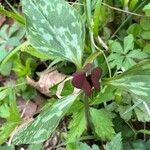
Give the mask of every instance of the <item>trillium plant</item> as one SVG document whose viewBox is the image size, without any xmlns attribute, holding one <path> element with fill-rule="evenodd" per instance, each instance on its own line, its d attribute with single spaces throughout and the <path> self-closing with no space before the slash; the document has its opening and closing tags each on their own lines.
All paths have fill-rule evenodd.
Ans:
<svg viewBox="0 0 150 150">
<path fill-rule="evenodd" d="M 84 99 L 85 107 L 85 115 L 87 123 L 87 127 L 90 133 L 91 128 L 91 124 L 89 118 L 90 120 L 90 115 L 88 114 L 90 114 L 89 110 L 88 97 L 92 95 L 93 88 L 94 86 L 94 88 L 98 93 L 100 90 L 100 80 L 99 82 L 101 75 L 102 77 L 102 71 L 100 67 L 92 68 L 92 64 L 87 64 L 83 69 L 78 72 L 74 73 L 73 76 L 72 82 L 73 86 L 79 89 L 82 89 L 83 90 L 85 95 Z"/>
<path fill-rule="evenodd" d="M 5 65 L 8 60 L 19 57 L 12 57 L 16 53 L 28 56 L 38 59 L 46 64 L 47 69 L 54 70 L 62 76 L 64 80 L 52 86 L 48 89 L 51 97 L 47 103 L 33 119 L 22 128 L 17 128 L 17 132 L 13 133 L 10 141 L 13 145 L 32 144 L 41 144 L 48 139 L 53 137 L 58 130 L 62 139 L 52 149 L 63 148 L 70 150 L 98 150 L 102 149 L 109 150 L 122 150 L 124 143 L 130 145 L 130 142 L 136 140 L 139 134 L 144 135 L 144 139 L 149 132 L 145 127 L 141 128 L 136 128 L 137 122 L 142 122 L 145 126 L 150 120 L 150 63 L 149 54 L 141 48 L 144 40 L 140 36 L 136 37 L 131 31 L 137 31 L 131 29 L 126 32 L 119 27 L 115 30 L 116 26 L 122 23 L 122 20 L 132 22 L 133 19 L 124 14 L 120 23 L 115 24 L 114 29 L 110 32 L 107 28 L 117 22 L 113 17 L 115 14 L 110 11 L 114 7 L 109 7 L 104 2 L 115 4 L 128 10 L 134 10 L 126 7 L 128 6 L 127 2 L 122 0 L 117 2 L 117 4 L 113 1 L 109 0 L 104 1 L 100 0 L 79 0 L 75 2 L 64 0 L 21 0 L 23 16 L 18 15 L 14 18 L 26 31 L 26 41 L 10 52 L 2 61 L 1 66 Z M 16 66 L 12 69 L 15 73 L 19 74 L 18 81 L 26 80 L 26 76 L 32 78 L 36 77 L 32 73 L 32 66 L 36 65 L 28 58 L 21 73 L 20 68 L 23 66 Z M 9 132 L 10 133 L 21 124 L 21 117 L 17 117 L 20 119 L 14 121 Z M 144 5 L 148 15 L 149 5 L 143 1 L 140 3 Z M 10 90 L 4 91 L 2 90 L 2 97 L 6 98 L 6 93 Z M 2 143 L 7 140 L 7 137 L 0 141 Z M 133 6 L 137 1 L 129 2 Z M 8 119 L 12 124 L 12 119 Z"/>
</svg>

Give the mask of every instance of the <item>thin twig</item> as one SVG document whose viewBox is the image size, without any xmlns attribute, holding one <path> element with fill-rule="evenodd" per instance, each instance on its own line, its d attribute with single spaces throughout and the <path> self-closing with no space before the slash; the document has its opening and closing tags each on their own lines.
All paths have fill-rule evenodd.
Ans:
<svg viewBox="0 0 150 150">
<path fill-rule="evenodd" d="M 24 115 L 28 104 L 29 103 L 29 99 L 26 103 L 24 108 L 21 114 L 21 117 L 22 119 Z"/>
<path fill-rule="evenodd" d="M 136 133 L 136 131 L 133 127 L 129 122 L 125 121 L 126 123 L 134 133 L 135 135 Z"/>
<path fill-rule="evenodd" d="M 144 141 L 146 141 L 146 133 L 144 131 L 143 135 L 144 133 L 143 137 L 144 135 Z M 146 122 L 144 122 L 144 130 L 146 130 Z"/>
<path fill-rule="evenodd" d="M 121 9 L 116 7 L 111 6 L 103 2 L 101 4 L 104 6 L 114 10 L 128 14 L 140 17 L 144 17 L 149 18 L 149 16 L 144 15 L 136 13 L 126 10 Z M 75 5 L 79 5 L 83 6 L 83 4 L 78 2 L 69 2 L 67 3 Z"/>
<path fill-rule="evenodd" d="M 5 1 L 10 8 L 17 14 L 18 13 L 15 9 L 8 1 L 9 0 L 5 0 Z"/>
<path fill-rule="evenodd" d="M 90 136 L 90 134 L 92 129 L 91 124 L 90 115 L 90 111 L 89 104 L 88 97 L 86 94 L 84 97 L 84 102 L 85 116 L 87 128 L 87 131 Z"/>
<path fill-rule="evenodd" d="M 131 12 L 127 10 L 123 10 L 119 8 L 114 7 L 102 2 L 102 5 L 114 10 L 118 11 L 132 15 L 140 17 L 148 17 L 149 19 L 149 16 L 147 16 L 139 14 L 132 12 Z"/>
</svg>

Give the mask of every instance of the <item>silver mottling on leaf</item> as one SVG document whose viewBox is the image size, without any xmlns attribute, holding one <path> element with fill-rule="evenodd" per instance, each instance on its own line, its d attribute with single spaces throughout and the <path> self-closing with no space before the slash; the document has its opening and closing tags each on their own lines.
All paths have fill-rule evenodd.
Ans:
<svg viewBox="0 0 150 150">
<path fill-rule="evenodd" d="M 82 55 L 84 46 L 83 42 L 84 40 L 83 27 L 81 19 L 81 17 L 75 9 L 64 1 L 65 0 L 38 0 L 38 2 L 35 0 L 28 0 L 28 2 L 25 1 L 27 0 L 22 0 L 23 7 L 23 11 L 25 14 L 27 22 L 27 28 L 28 38 L 31 44 L 32 45 L 39 50 L 47 53 L 48 51 L 48 55 L 51 55 L 57 58 L 58 58 L 70 61 L 74 63 L 79 67 L 81 67 L 82 61 Z M 40 42 L 42 41 L 46 41 L 46 43 Z M 29 8 L 30 5 L 32 9 Z"/>
<path fill-rule="evenodd" d="M 37 139 L 41 136 L 43 135 L 41 134 L 46 134 L 48 132 L 44 129 L 42 129 L 37 132 L 36 133 L 33 138 Z"/>
<path fill-rule="evenodd" d="M 16 145 L 21 144 L 25 144 L 42 142 L 48 138 L 58 125 L 61 119 L 65 114 L 73 103 L 77 97 L 77 95 L 73 95 L 72 97 L 71 95 L 66 97 L 65 97 L 59 100 L 52 106 L 46 110 L 41 113 L 40 114 L 34 121 L 25 128 L 18 132 L 13 141 Z"/>
<path fill-rule="evenodd" d="M 41 122 L 44 123 L 46 122 L 55 116 L 55 114 L 52 114 L 48 116 L 42 118 Z"/>
</svg>

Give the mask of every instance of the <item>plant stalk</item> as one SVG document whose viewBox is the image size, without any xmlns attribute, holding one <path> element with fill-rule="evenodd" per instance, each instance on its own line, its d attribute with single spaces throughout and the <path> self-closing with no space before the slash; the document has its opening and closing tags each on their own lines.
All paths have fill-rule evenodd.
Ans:
<svg viewBox="0 0 150 150">
<path fill-rule="evenodd" d="M 91 134 L 92 130 L 91 126 L 90 113 L 90 109 L 89 104 L 88 97 L 86 94 L 84 97 L 84 106 L 85 112 L 85 116 L 87 127 L 87 133 L 90 134 Z"/>
</svg>

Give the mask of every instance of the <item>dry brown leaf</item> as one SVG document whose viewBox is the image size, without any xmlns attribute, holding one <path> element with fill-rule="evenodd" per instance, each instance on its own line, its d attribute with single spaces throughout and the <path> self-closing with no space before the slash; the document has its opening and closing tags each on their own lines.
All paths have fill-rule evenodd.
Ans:
<svg viewBox="0 0 150 150">
<path fill-rule="evenodd" d="M 6 20 L 6 16 L 1 16 L 0 19 L 0 28 Z"/>
<path fill-rule="evenodd" d="M 33 117 L 37 110 L 37 104 L 36 104 L 31 101 L 26 101 L 21 98 L 17 98 L 17 105 L 21 113 L 23 118 L 29 118 Z"/>
<path fill-rule="evenodd" d="M 32 100 L 37 106 L 36 114 L 37 113 L 39 113 L 42 109 L 42 108 L 45 103 L 45 99 L 43 95 L 39 93 L 37 93 L 35 97 L 32 98 Z"/>
<path fill-rule="evenodd" d="M 58 148 L 55 150 L 65 150 L 67 149 L 60 147 L 62 148 Z"/>
<path fill-rule="evenodd" d="M 66 78 L 66 75 L 60 73 L 56 70 L 45 70 L 47 71 L 42 71 L 44 72 L 40 73 L 40 78 L 38 82 L 37 80 L 37 82 L 27 76 L 27 84 L 28 84 L 33 87 L 37 89 L 40 92 L 45 95 L 50 97 L 51 96 L 50 91 L 49 89 L 55 85 L 56 85 L 61 82 Z"/>
<path fill-rule="evenodd" d="M 42 150 L 53 150 L 53 146 L 54 148 L 58 143 L 60 139 L 60 133 L 57 131 L 55 131 L 51 137 L 46 141 L 44 142 Z"/>
</svg>

